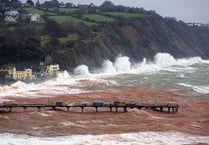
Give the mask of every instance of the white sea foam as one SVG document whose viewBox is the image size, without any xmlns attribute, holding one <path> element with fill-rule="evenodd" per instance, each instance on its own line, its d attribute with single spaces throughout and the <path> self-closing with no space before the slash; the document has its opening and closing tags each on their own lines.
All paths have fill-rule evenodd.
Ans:
<svg viewBox="0 0 209 145">
<path fill-rule="evenodd" d="M 209 94 L 209 85 L 202 86 L 204 85 L 197 86 L 189 84 L 183 83 L 178 83 L 178 85 L 183 86 L 190 88 L 192 88 L 192 90 L 194 90 L 196 92 L 203 94 Z"/>
<path fill-rule="evenodd" d="M 170 66 L 176 64 L 176 61 L 173 56 L 167 53 L 157 53 L 154 57 L 154 62 L 156 65 L 163 66 Z"/>
<path fill-rule="evenodd" d="M 0 96 L 12 96 L 31 97 L 47 97 L 56 95 L 61 94 L 71 94 L 80 93 L 81 91 L 80 89 L 76 88 L 73 87 L 73 85 L 79 84 L 78 82 L 69 75 L 67 71 L 66 71 L 59 73 L 57 77 L 42 82 L 36 83 L 27 83 L 20 81 L 15 82 L 17 83 L 12 84 L 9 86 L 4 86 L 0 87 Z"/>
<path fill-rule="evenodd" d="M 3 145 L 29 145 L 27 144 L 34 145 L 70 145 L 81 144 L 98 145 L 96 144 L 105 145 L 115 144 L 120 145 L 131 145 L 129 144 L 136 145 L 163 145 L 161 144 L 169 145 L 173 145 L 194 144 L 201 143 L 208 144 L 209 142 L 209 136 L 197 136 L 186 134 L 175 132 L 141 132 L 137 133 L 116 134 L 94 135 L 74 135 L 70 136 L 54 137 L 53 138 L 47 137 L 33 137 L 26 135 L 18 135 L 5 133 L 0 135 L 0 144 Z"/>
<path fill-rule="evenodd" d="M 115 74 L 117 72 L 115 68 L 113 63 L 109 60 L 104 60 L 104 63 L 103 61 L 101 72 L 106 73 L 112 74 L 111 73 Z"/>
<path fill-rule="evenodd" d="M 9 86 L 8 85 L 0 87 L 0 93 L 2 91 L 6 91 L 16 89 L 23 87 L 27 86 L 25 85 L 27 84 L 21 81 L 18 81 Z"/>
<path fill-rule="evenodd" d="M 195 68 L 191 66 L 195 64 L 208 63 L 209 61 L 205 60 L 202 60 L 201 57 L 194 57 L 190 58 L 176 59 L 171 55 L 167 53 L 158 53 L 154 56 L 153 60 L 155 61 L 151 62 L 147 62 L 146 58 L 143 59 L 142 62 L 136 63 L 131 63 L 128 57 L 126 56 L 118 56 L 115 61 L 116 62 L 112 62 L 109 60 L 104 60 L 103 65 L 102 63 L 102 68 L 94 72 L 98 73 L 107 74 L 109 74 L 108 73 L 112 75 L 113 73 L 114 75 L 121 74 L 125 74 L 123 73 L 130 74 L 152 73 L 151 74 L 158 72 L 162 70 L 173 72 L 182 72 L 189 71 L 187 72 L 192 72 L 196 69 Z"/>
<path fill-rule="evenodd" d="M 186 58 L 180 59 L 176 59 L 171 55 L 167 53 L 157 53 L 154 57 L 154 61 L 152 62 L 148 62 L 144 60 L 143 61 L 143 62 L 139 64 L 134 66 L 134 72 L 137 73 L 150 73 L 157 72 L 163 70 L 173 72 L 184 72 L 186 71 L 191 72 L 195 70 L 195 68 L 190 66 L 195 64 L 199 64 L 207 62 L 207 61 L 202 60 L 200 57 Z"/>
<path fill-rule="evenodd" d="M 62 79 L 60 80 L 67 79 L 71 78 L 71 77 L 67 71 L 66 70 L 60 73 L 58 73 L 57 78 L 57 80 L 59 80 Z"/>
<path fill-rule="evenodd" d="M 116 58 L 114 65 L 116 69 L 117 72 L 129 72 L 131 68 L 131 62 L 129 61 L 129 57 L 125 56 L 120 56 Z"/>
<path fill-rule="evenodd" d="M 125 56 L 123 56 L 119 55 L 114 62 L 112 62 L 109 60 L 104 60 L 103 65 L 102 63 L 102 68 L 92 71 L 100 74 L 109 74 L 113 75 L 114 73 L 114 75 L 118 74 L 129 73 L 131 69 L 131 62 L 129 61 L 129 57 Z"/>
</svg>

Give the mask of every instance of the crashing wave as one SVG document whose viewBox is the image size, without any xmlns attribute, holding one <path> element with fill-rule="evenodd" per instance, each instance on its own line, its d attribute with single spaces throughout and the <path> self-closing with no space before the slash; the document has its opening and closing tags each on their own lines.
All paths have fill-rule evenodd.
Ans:
<svg viewBox="0 0 209 145">
<path fill-rule="evenodd" d="M 189 84 L 183 83 L 178 83 L 178 85 L 190 88 L 193 88 L 191 89 L 198 93 L 205 94 L 209 94 L 209 85 L 204 85 L 206 86 L 203 85 L 197 86 Z"/>
</svg>

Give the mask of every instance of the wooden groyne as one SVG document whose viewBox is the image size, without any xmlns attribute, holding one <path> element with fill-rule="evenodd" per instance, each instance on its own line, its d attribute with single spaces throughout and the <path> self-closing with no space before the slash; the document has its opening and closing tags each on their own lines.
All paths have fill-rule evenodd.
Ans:
<svg viewBox="0 0 209 145">
<path fill-rule="evenodd" d="M 70 108 L 80 108 L 83 113 L 85 108 L 95 108 L 96 112 L 100 111 L 99 110 L 99 108 L 106 108 L 111 112 L 113 112 L 115 109 L 115 112 L 119 112 L 120 107 L 122 110 L 123 108 L 123 112 L 127 112 L 129 108 L 130 109 L 136 108 L 139 109 L 151 109 L 157 111 L 171 113 L 177 113 L 178 111 L 179 105 L 175 103 L 161 104 L 145 104 L 129 103 L 121 102 L 105 103 L 101 101 L 97 101 L 95 102 L 90 103 L 86 102 L 83 102 L 79 104 L 76 104 L 72 103 L 68 104 L 61 102 L 57 102 L 54 104 L 22 104 L 10 103 L 6 103 L 0 104 L 0 110 L 5 110 L 8 112 L 13 112 L 13 109 L 16 108 L 23 108 L 24 112 L 25 110 L 26 112 L 27 108 L 37 108 L 39 112 L 40 110 L 41 112 L 42 108 L 50 108 L 54 110 L 58 109 L 59 108 L 65 108 L 63 109 L 69 112 L 70 110 Z"/>
</svg>

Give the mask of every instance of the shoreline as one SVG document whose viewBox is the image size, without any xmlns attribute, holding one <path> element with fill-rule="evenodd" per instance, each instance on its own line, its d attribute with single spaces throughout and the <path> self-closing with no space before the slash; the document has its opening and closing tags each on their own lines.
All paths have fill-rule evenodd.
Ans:
<svg viewBox="0 0 209 145">
<path fill-rule="evenodd" d="M 82 145 L 87 144 L 91 145 L 99 144 L 103 144 L 107 145 L 112 144 L 124 145 L 135 144 L 142 144 L 140 145 L 151 144 L 159 145 L 166 144 L 174 144 L 183 145 L 187 144 L 198 145 L 207 145 L 209 142 L 209 136 L 197 136 L 183 133 L 179 132 L 154 132 L 148 131 L 147 132 L 127 133 L 117 134 L 113 134 L 91 135 L 70 135 L 66 136 L 46 137 L 33 137 L 35 136 L 9 134 L 1 134 L 0 138 L 2 143 L 6 145 L 14 144 L 17 145 L 31 144 L 32 145 L 40 144 L 51 145 L 61 145 L 59 144 L 66 145 L 73 145 L 77 144 Z"/>
</svg>

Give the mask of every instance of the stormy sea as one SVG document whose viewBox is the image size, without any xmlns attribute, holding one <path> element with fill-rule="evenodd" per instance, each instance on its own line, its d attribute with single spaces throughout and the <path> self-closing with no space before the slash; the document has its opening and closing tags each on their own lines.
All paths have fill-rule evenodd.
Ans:
<svg viewBox="0 0 209 145">
<path fill-rule="evenodd" d="M 64 71 L 59 73 L 57 77 L 46 80 L 27 83 L 20 81 L 18 81 L 10 85 L 6 85 L 0 84 L 0 103 L 13 100 L 11 98 L 25 98 L 34 99 L 46 97 L 47 98 L 52 98 L 58 96 L 63 96 L 89 93 L 89 92 L 93 93 L 105 89 L 110 90 L 116 87 L 137 87 L 150 86 L 153 88 L 158 88 L 165 90 L 179 92 L 196 99 L 200 96 L 207 99 L 209 96 L 209 60 L 205 60 L 200 57 L 196 57 L 176 59 L 171 55 L 167 53 L 157 53 L 151 61 L 145 58 L 140 62 L 133 62 L 126 56 L 120 56 L 116 57 L 115 61 L 105 60 L 104 61 L 100 68 L 96 68 L 89 70 L 88 66 L 82 64 L 75 68 L 73 72 Z M 28 134 L 29 133 L 24 134 L 24 131 L 18 133 L 10 131 L 1 131 L 5 123 L 0 123 L 0 144 L 5 145 L 25 145 L 27 144 L 54 145 L 85 144 L 90 144 L 94 145 L 99 144 L 103 144 L 107 145 L 112 144 L 130 145 L 147 144 L 154 144 L 152 145 L 163 144 L 175 145 L 182 144 L 196 144 L 200 143 L 205 144 L 209 144 L 209 133 L 201 134 L 201 128 L 199 128 L 200 132 L 199 134 L 191 134 L 179 131 L 179 130 L 154 131 L 150 130 L 120 133 L 88 134 L 89 133 L 81 134 L 68 134 L 60 136 L 59 135 L 51 137 L 46 135 L 42 136 L 36 136 Z M 205 126 L 209 128 L 207 121 L 209 121 L 208 117 L 206 117 Z M 0 119 L 5 118 L 4 114 L 0 114 Z M 136 97 L 136 102 L 141 99 Z M 7 115 L 7 120 L 11 119 Z M 120 92 L 120 96 L 124 96 Z M 138 124 L 140 127 L 140 122 Z"/>
</svg>

